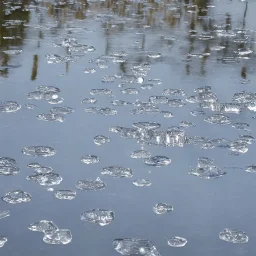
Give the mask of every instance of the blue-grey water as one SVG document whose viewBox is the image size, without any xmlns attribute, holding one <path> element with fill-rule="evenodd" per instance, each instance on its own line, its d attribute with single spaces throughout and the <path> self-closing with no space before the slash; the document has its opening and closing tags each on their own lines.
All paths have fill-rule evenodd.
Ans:
<svg viewBox="0 0 256 256">
<path fill-rule="evenodd" d="M 20 170 L 16 176 L 0 175 L 0 197 L 13 190 L 23 190 L 32 196 L 31 202 L 16 204 L 0 203 L 0 211 L 11 209 L 10 216 L 0 220 L 0 235 L 5 236 L 8 240 L 0 250 L 2 256 L 46 255 L 50 256 L 87 255 L 119 255 L 112 245 L 114 239 L 125 238 L 149 239 L 161 255 L 251 255 L 255 252 L 256 230 L 256 207 L 254 202 L 256 173 L 245 172 L 246 167 L 255 164 L 255 144 L 237 143 L 246 149 L 242 152 L 235 148 L 232 152 L 232 141 L 237 141 L 240 135 L 255 136 L 256 124 L 254 109 L 256 102 L 256 57 L 256 24 L 255 19 L 256 1 L 199 0 L 101 1 L 16 1 L 0 0 L 0 98 L 1 102 L 0 127 L 0 157 L 9 157 L 15 159 Z M 135 139 L 123 138 L 109 130 L 113 126 L 132 128 L 135 122 L 156 122 L 162 125 L 159 131 L 164 131 L 173 126 L 178 126 L 181 121 L 193 122 L 194 127 L 182 128 L 186 135 L 180 142 L 180 146 L 157 143 L 153 133 L 148 135 L 155 144 L 149 145 L 139 130 Z M 114 106 L 110 101 L 121 100 L 136 104 L 136 100 L 148 102 L 150 96 L 162 96 L 164 89 L 182 89 L 186 95 L 180 96 L 168 95 L 168 99 L 181 99 L 185 106 L 173 108 L 167 104 L 155 104 L 162 111 L 172 111 L 173 118 L 165 118 L 161 112 L 149 113 L 142 108 L 142 114 L 132 114 L 130 110 L 138 108 L 134 105 Z M 30 162 L 38 162 L 42 165 L 50 167 L 64 179 L 59 185 L 49 187 L 55 190 L 64 189 L 76 191 L 76 197 L 72 200 L 60 200 L 55 198 L 53 192 L 35 182 L 27 180 L 27 176 L 33 174 L 33 169 L 26 167 Z M 29 230 L 29 225 L 40 220 L 53 221 L 60 229 L 69 229 L 72 233 L 72 241 L 65 245 L 51 245 L 43 242 L 43 234 Z M 215 179 L 205 179 L 188 174 L 196 165 L 199 157 L 214 159 L 214 165 L 228 174 Z M 42 84 L 60 88 L 59 97 L 64 99 L 63 103 L 51 104 L 44 100 L 29 100 L 27 96 Z M 103 226 L 80 220 L 82 212 L 97 208 L 113 211 L 116 217 L 109 225 Z M 146 165 L 142 159 L 132 159 L 129 154 L 142 148 L 155 156 L 166 156 L 172 160 L 168 166 L 158 167 Z M 37 115 L 49 113 L 51 107 L 68 106 L 76 111 L 65 116 L 64 122 L 38 120 Z M 219 239 L 219 233 L 226 228 L 237 229 L 245 232 L 249 238 L 249 243 L 230 243 Z M 79 179 L 95 180 L 98 176 L 108 185 L 105 189 L 97 191 L 81 191 L 75 185 Z M 101 174 L 102 168 L 115 165 L 133 169 L 133 178 L 116 178 Z M 249 100 L 241 99 L 238 114 L 218 109 L 218 104 L 235 102 L 233 95 L 244 91 L 251 92 Z M 56 155 L 47 157 L 29 156 L 22 153 L 22 149 L 30 146 L 50 146 L 56 150 Z M 211 95 L 209 101 L 200 99 L 195 103 L 188 102 L 188 97 L 199 94 L 193 90 L 209 85 L 217 100 Z M 85 107 L 108 107 L 118 111 L 114 116 L 95 113 L 85 113 Z M 226 125 L 213 124 L 203 120 L 214 114 L 222 114 L 229 117 L 230 123 Z M 171 248 L 166 241 L 175 236 L 185 237 L 188 242 L 183 248 Z M 165 203 L 175 207 L 171 213 L 157 215 L 152 208 L 158 203 Z M 14 101 L 22 106 L 15 113 L 5 113 L 5 101 Z M 90 89 L 106 88 L 112 90 L 112 96 L 90 95 Z M 110 137 L 110 142 L 100 146 L 95 145 L 93 139 L 97 134 Z M 84 164 L 80 158 L 86 155 L 95 155 L 101 160 L 94 164 Z M 214 142 L 211 148 L 202 148 L 203 143 L 218 138 L 226 139 L 221 148 Z M 132 182 L 137 179 L 151 180 L 152 186 L 137 187 Z M 247 123 L 249 129 L 241 130 L 231 127 L 235 123 Z M 139 94 L 125 94 L 120 91 L 127 88 L 137 88 Z M 188 143 L 192 136 L 205 137 L 202 143 Z M 97 98 L 96 104 L 81 104 L 84 98 Z M 116 76 L 113 83 L 101 82 L 105 76 Z M 190 112 L 194 110 L 203 110 L 205 115 L 193 116 Z M 141 89 L 143 84 L 151 84 L 152 89 Z M 83 71 L 94 68 L 96 72 L 87 74 Z M 35 109 L 27 109 L 26 104 L 35 104 Z M 162 83 L 158 84 L 150 79 L 160 79 Z M 201 108 L 204 103 L 213 109 Z M 145 143 L 141 145 L 141 136 Z"/>
</svg>

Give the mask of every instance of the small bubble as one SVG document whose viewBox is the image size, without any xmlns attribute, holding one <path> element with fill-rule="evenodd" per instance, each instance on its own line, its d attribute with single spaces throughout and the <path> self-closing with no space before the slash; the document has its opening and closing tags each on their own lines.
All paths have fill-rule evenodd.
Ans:
<svg viewBox="0 0 256 256">
<path fill-rule="evenodd" d="M 42 121 L 55 122 L 64 122 L 65 119 L 63 115 L 58 114 L 54 114 L 50 113 L 52 114 L 41 114 L 37 115 L 37 119 Z"/>
<path fill-rule="evenodd" d="M 25 109 L 32 110 L 36 109 L 38 107 L 34 104 L 25 104 L 24 107 Z"/>
<path fill-rule="evenodd" d="M 29 168 L 35 168 L 33 169 L 37 168 L 40 168 L 41 166 L 41 164 L 36 162 L 31 162 L 33 163 L 30 163 L 26 166 Z"/>
<path fill-rule="evenodd" d="M 159 215 L 162 214 L 170 213 L 174 211 L 174 207 L 168 204 L 164 203 L 158 203 L 153 207 L 153 211 L 157 214 Z"/>
<path fill-rule="evenodd" d="M 88 92 L 92 95 L 112 95 L 112 90 L 108 89 L 93 89 Z"/>
<path fill-rule="evenodd" d="M 143 159 L 151 157 L 151 153 L 147 151 L 143 150 L 138 150 L 133 152 L 132 152 L 130 156 L 132 157 L 130 158 L 139 159 Z"/>
<path fill-rule="evenodd" d="M 160 256 L 160 254 L 157 250 L 155 246 L 148 240 L 144 239 L 128 238 L 118 238 L 120 239 L 115 239 L 113 242 L 113 246 L 115 250 L 119 253 L 123 255 L 141 255 L 156 256 Z"/>
<path fill-rule="evenodd" d="M 220 125 L 227 125 L 231 124 L 231 121 L 229 117 L 221 114 L 213 114 L 213 115 L 204 119 L 204 121 L 208 122 L 208 123 Z"/>
<path fill-rule="evenodd" d="M 133 181 L 133 184 L 138 187 L 148 187 L 152 185 L 152 182 L 150 180 L 142 179 L 137 179 Z"/>
<path fill-rule="evenodd" d="M 54 244 L 52 245 L 59 244 L 66 244 L 70 243 L 72 239 L 72 235 L 70 230 L 66 229 L 59 229 L 53 233 L 47 234 L 49 233 L 45 233 L 43 239 L 44 242 L 48 244 Z"/>
<path fill-rule="evenodd" d="M 95 191 L 105 189 L 107 185 L 98 177 L 96 180 L 79 180 L 76 184 L 76 188 L 80 190 L 89 191 Z"/>
<path fill-rule="evenodd" d="M 93 155 L 85 155 L 87 156 L 83 156 L 81 159 L 82 162 L 86 164 L 94 164 L 99 162 L 100 160 L 97 156 Z"/>
<path fill-rule="evenodd" d="M 148 79 L 149 82 L 155 85 L 161 85 L 162 84 L 162 80 L 157 78 L 152 78 L 154 79 Z"/>
<path fill-rule="evenodd" d="M 170 99 L 168 102 L 169 107 L 174 107 L 175 108 L 179 107 L 183 107 L 187 104 L 185 103 L 180 99 Z"/>
<path fill-rule="evenodd" d="M 186 239 L 181 237 L 175 236 L 168 240 L 168 245 L 172 247 L 183 247 L 187 244 L 187 240 Z"/>
<path fill-rule="evenodd" d="M 11 210 L 0 210 L 0 219 L 2 219 L 10 216 Z"/>
<path fill-rule="evenodd" d="M 250 165 L 252 166 L 247 166 L 245 170 L 247 172 L 252 173 L 256 173 L 256 165 Z"/>
<path fill-rule="evenodd" d="M 96 69 L 92 68 L 85 68 L 84 71 L 84 73 L 88 74 L 92 74 L 96 72 Z"/>
<path fill-rule="evenodd" d="M 48 100 L 49 105 L 50 104 L 60 104 L 64 102 L 64 99 L 62 98 L 56 98 L 58 99 L 54 99 Z"/>
<path fill-rule="evenodd" d="M 59 115 L 64 115 L 73 113 L 75 110 L 69 107 L 62 106 L 64 107 L 54 107 L 50 109 L 50 111 L 52 114 Z"/>
<path fill-rule="evenodd" d="M 166 118 L 170 118 L 174 117 L 173 113 L 169 111 L 162 111 L 160 112 L 164 115 L 162 116 Z"/>
<path fill-rule="evenodd" d="M 139 93 L 139 90 L 135 88 L 128 88 L 121 90 L 121 93 L 124 94 L 135 95 Z"/>
<path fill-rule="evenodd" d="M 4 113 L 8 113 L 17 112 L 19 109 L 20 111 L 21 105 L 14 101 L 7 101 L 5 102 L 0 102 L 0 112 Z"/>
<path fill-rule="evenodd" d="M 94 104 L 98 101 L 94 98 L 86 98 L 82 100 L 81 103 L 86 104 Z"/>
<path fill-rule="evenodd" d="M 159 167 L 166 166 L 170 164 L 171 163 L 171 159 L 167 157 L 163 156 L 153 156 L 155 157 L 146 158 L 144 161 L 145 164 L 150 166 Z"/>
<path fill-rule="evenodd" d="M 102 82 L 107 83 L 113 83 L 115 81 L 116 77 L 114 76 L 109 76 L 107 75 L 102 78 Z"/>
<path fill-rule="evenodd" d="M 3 247 L 8 240 L 6 236 L 4 236 L 0 235 L 0 248 Z"/>
<path fill-rule="evenodd" d="M 56 190 L 54 193 L 55 198 L 62 200 L 71 200 L 75 198 L 76 196 L 76 191 L 68 190 Z"/>
<path fill-rule="evenodd" d="M 141 84 L 140 88 L 143 90 L 151 90 L 154 86 L 154 84 Z"/>
<path fill-rule="evenodd" d="M 21 170 L 17 167 L 16 162 L 14 159 L 7 157 L 0 157 L 0 175 L 8 176 L 17 175 L 20 171 Z"/>
<path fill-rule="evenodd" d="M 200 116 L 205 115 L 205 112 L 201 110 L 194 110 L 190 112 L 192 116 Z"/>
<path fill-rule="evenodd" d="M 133 173 L 131 169 L 130 168 L 126 168 L 119 166 L 108 166 L 110 167 L 105 167 L 101 170 L 101 174 L 104 175 L 108 175 L 115 178 L 131 178 L 133 175 Z"/>
<path fill-rule="evenodd" d="M 58 174 L 50 172 L 51 173 L 37 173 L 29 176 L 28 175 L 26 179 L 30 181 L 33 181 L 37 183 L 42 186 L 48 186 L 59 185 L 62 181 L 62 177 Z"/>
<path fill-rule="evenodd" d="M 98 146 L 100 146 L 106 144 L 110 142 L 110 138 L 102 135 L 98 135 L 94 137 L 94 143 Z"/>
<path fill-rule="evenodd" d="M 169 97 L 161 96 L 150 96 L 149 98 L 149 102 L 153 104 L 167 104 L 169 99 L 167 98 Z"/>
<path fill-rule="evenodd" d="M 56 154 L 56 150 L 51 147 L 45 146 L 28 146 L 30 147 L 25 147 L 22 151 L 23 154 L 30 156 L 40 156 L 45 157 L 52 156 Z"/>
<path fill-rule="evenodd" d="M 54 222 L 46 220 L 40 220 L 42 221 L 35 222 L 29 225 L 28 229 L 32 231 L 39 232 L 47 233 L 48 234 L 56 232 L 58 229 L 57 225 Z"/>
<path fill-rule="evenodd" d="M 131 103 L 126 101 L 120 100 L 115 100 L 111 102 L 112 105 L 117 106 L 125 106 L 133 104 Z"/>
<path fill-rule="evenodd" d="M 227 228 L 220 232 L 219 237 L 221 240 L 232 243 L 247 243 L 249 239 L 249 238 L 245 232 L 234 229 L 229 229 Z"/>
<path fill-rule="evenodd" d="M 31 195 L 29 193 L 19 190 L 15 190 L 7 193 L 1 198 L 4 202 L 12 204 L 16 204 L 30 202 L 32 199 Z"/>
<path fill-rule="evenodd" d="M 163 95 L 166 96 L 185 96 L 185 91 L 181 89 L 166 89 L 163 91 Z"/>
<path fill-rule="evenodd" d="M 185 121 L 181 121 L 179 125 L 179 126 L 184 128 L 195 127 L 195 124 L 191 123 L 193 122 Z"/>
<path fill-rule="evenodd" d="M 105 210 L 101 209 L 91 209 L 93 210 L 89 210 L 81 214 L 81 215 L 80 219 L 83 221 L 87 221 L 93 223 L 99 224 L 101 226 L 105 226 L 110 224 L 114 220 L 115 216 L 114 212 L 112 211 Z"/>
<path fill-rule="evenodd" d="M 213 160 L 205 157 L 202 157 L 198 159 L 198 163 L 196 168 L 191 170 L 189 173 L 190 174 L 194 176 L 196 176 L 203 179 L 214 179 L 219 178 L 227 174 L 227 172 L 223 171 L 219 168 L 217 166 L 213 165 Z"/>
<path fill-rule="evenodd" d="M 149 52 L 147 56 L 150 58 L 156 59 L 161 57 L 162 56 L 161 53 L 157 53 L 151 52 L 150 54 Z"/>
</svg>

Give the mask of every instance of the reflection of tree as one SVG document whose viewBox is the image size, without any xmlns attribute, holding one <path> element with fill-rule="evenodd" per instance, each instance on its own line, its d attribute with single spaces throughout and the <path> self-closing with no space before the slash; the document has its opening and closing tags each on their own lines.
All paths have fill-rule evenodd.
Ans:
<svg viewBox="0 0 256 256">
<path fill-rule="evenodd" d="M 181 28 L 181 19 L 186 20 L 190 20 L 190 26 L 186 28 L 190 31 L 207 31 L 212 28 L 212 24 L 210 20 L 209 24 L 206 19 L 200 18 L 208 15 L 207 8 L 210 0 L 185 0 L 181 1 L 165 0 L 163 4 L 158 1 L 150 0 L 146 2 L 134 2 L 124 1 L 116 6 L 116 1 L 108 0 L 98 5 L 107 8 L 115 13 L 117 17 L 112 19 L 107 19 L 103 24 L 103 28 L 105 29 L 107 53 L 114 50 L 115 45 L 112 45 L 112 40 L 111 39 L 116 37 L 118 33 L 124 34 L 127 27 L 133 26 L 134 28 L 143 26 L 148 26 L 153 33 L 157 33 L 158 28 L 162 26 L 161 21 L 163 20 L 170 27 L 170 32 Z M 193 32 L 188 32 L 189 45 L 188 54 L 192 53 L 195 49 L 194 44 L 198 42 L 196 36 L 193 36 Z M 207 55 L 210 51 L 208 42 L 205 46 L 201 53 L 205 55 L 200 59 L 202 60 L 201 73 L 205 73 L 204 67 L 208 57 Z M 128 26 L 124 26 L 122 22 L 118 23 L 118 16 L 121 18 L 128 18 L 135 17 Z M 136 56 L 133 61 L 139 64 L 149 60 L 143 56 Z M 140 49 L 145 50 L 145 44 L 147 36 L 144 34 L 142 38 L 142 46 Z M 156 51 L 160 51 L 161 47 L 161 41 L 156 46 Z M 190 66 L 188 62 L 186 65 L 187 73 L 188 75 L 190 72 Z M 166 43 L 171 46 L 172 42 L 166 40 Z M 120 65 L 121 72 L 123 67 Z"/>
<path fill-rule="evenodd" d="M 8 1 L 4 2 L 0 0 L 0 76 L 4 76 L 4 77 L 8 76 L 8 69 L 9 69 L 8 65 L 11 58 L 10 56 L 1 52 L 11 49 L 20 49 L 23 45 L 25 30 L 24 23 L 29 23 L 29 11 L 25 10 L 25 7 L 28 1 L 24 0 L 16 4 L 14 1 Z"/>
<path fill-rule="evenodd" d="M 243 30 L 245 29 L 246 25 L 246 18 L 248 6 L 248 1 L 246 1 L 245 12 L 244 10 L 243 21 Z M 243 66 L 241 72 L 241 77 L 244 79 L 248 78 L 247 77 L 247 70 L 246 66 Z M 242 48 L 246 47 L 243 45 L 245 44 L 241 45 L 241 49 Z M 243 36 L 245 36 L 244 33 Z"/>
<path fill-rule="evenodd" d="M 111 18 L 107 18 L 103 25 L 105 31 L 107 42 L 107 49 L 106 54 L 114 50 L 117 46 L 114 40 L 119 37 L 119 34 L 125 36 L 126 31 L 129 33 L 128 27 L 141 28 L 148 25 L 150 31 L 158 37 L 159 27 L 163 32 L 167 30 L 167 25 L 169 28 L 169 34 L 180 32 L 178 37 L 182 38 L 181 33 L 187 36 L 187 57 L 185 66 L 187 75 L 191 74 L 190 66 L 196 59 L 200 59 L 201 65 L 194 65 L 199 71 L 201 75 L 205 75 L 207 71 L 206 66 L 210 55 L 214 56 L 218 59 L 223 60 L 227 57 L 237 59 L 238 56 L 236 52 L 241 48 L 251 47 L 246 38 L 246 33 L 248 36 L 248 31 L 246 31 L 245 24 L 248 5 L 246 1 L 242 19 L 241 30 L 238 34 L 232 26 L 232 19 L 231 14 L 226 13 L 224 20 L 214 19 L 210 14 L 210 7 L 212 0 L 182 0 L 184 1 L 164 0 L 163 2 L 151 0 L 134 2 L 124 1 L 117 5 L 115 0 L 108 0 L 104 2 L 96 5 L 100 8 L 107 8 L 116 15 Z M 148 60 L 141 56 L 136 56 L 128 62 L 141 63 Z M 155 47 L 156 51 L 161 51 L 163 41 L 159 41 Z M 144 45 L 149 35 L 145 33 L 143 39 Z M 221 49 L 213 51 L 213 47 Z M 126 22 L 125 26 L 122 19 Z M 170 42 L 166 40 L 166 44 Z"/>
<path fill-rule="evenodd" d="M 16 1 L 8 0 L 6 1 L 0 0 L 0 76 L 7 77 L 9 73 L 9 62 L 13 57 L 9 55 L 2 52 L 7 50 L 14 49 L 21 49 L 24 40 L 25 34 L 25 28 L 24 24 L 28 23 L 30 19 L 29 18 L 30 12 L 24 8 L 31 2 L 36 6 L 35 12 L 40 14 L 38 21 L 40 25 L 45 21 L 40 9 L 37 6 L 41 5 L 42 6 L 47 7 L 49 16 L 53 16 L 58 22 L 58 29 L 62 28 L 64 23 L 68 20 L 70 20 L 70 13 L 73 12 L 75 19 L 81 19 L 81 20 L 86 18 L 86 12 L 88 5 L 86 0 L 79 0 L 73 3 L 70 1 L 55 1 L 54 5 L 49 2 L 39 2 L 35 0 L 23 0 L 15 2 Z M 33 56 L 33 64 L 31 76 L 31 80 L 35 80 L 37 76 L 38 64 L 38 55 Z M 44 35 L 42 30 L 40 29 L 38 33 L 38 38 L 43 41 Z M 52 33 L 56 33 L 57 30 L 53 30 Z M 40 47 L 40 40 L 38 43 L 38 47 Z M 66 69 L 68 71 L 68 63 Z"/>
<path fill-rule="evenodd" d="M 246 72 L 246 67 L 243 66 L 241 72 L 241 77 L 244 79 L 246 79 L 247 75 L 246 73 L 247 71 Z"/>
<path fill-rule="evenodd" d="M 88 5 L 87 0 L 79 0 L 73 3 L 70 1 L 60 1 L 59 3 L 57 0 L 55 4 L 51 4 L 47 3 L 48 10 L 48 14 L 49 16 L 53 16 L 61 25 L 67 21 L 69 18 L 70 20 L 69 14 L 72 12 L 74 12 L 74 18 L 77 19 L 82 20 L 86 18 L 86 11 L 88 7 Z"/>
<path fill-rule="evenodd" d="M 32 69 L 31 80 L 36 80 L 37 76 L 38 68 L 38 55 L 34 55 L 33 60 L 33 67 Z"/>
<path fill-rule="evenodd" d="M 102 25 L 105 32 L 106 46 L 105 53 L 106 55 L 115 50 L 116 46 L 113 39 L 119 40 L 119 35 L 126 35 L 130 33 L 130 27 L 139 30 L 144 27 L 157 36 L 161 30 L 167 36 L 177 33 L 179 38 L 185 35 L 187 45 L 184 48 L 182 54 L 188 55 L 185 64 L 185 67 L 187 75 L 191 74 L 191 64 L 198 56 L 201 64 L 197 66 L 201 75 L 205 75 L 207 71 L 205 67 L 210 54 L 215 54 L 211 52 L 212 46 L 220 45 L 226 47 L 222 50 L 215 53 L 222 57 L 234 55 L 234 51 L 240 48 L 249 47 L 245 41 L 246 33 L 246 18 L 248 2 L 245 2 L 245 8 L 242 17 L 242 31 L 236 35 L 236 39 L 240 39 L 241 43 L 234 42 L 234 37 L 222 36 L 216 36 L 216 25 L 220 25 L 219 20 L 215 20 L 209 15 L 209 7 L 211 0 L 169 0 L 157 1 L 153 0 L 141 1 L 124 1 L 110 0 L 91 2 L 88 5 L 87 0 L 68 1 L 68 0 L 46 2 L 33 0 L 33 5 L 46 7 L 48 16 L 53 17 L 58 26 L 51 30 L 51 34 L 58 34 L 66 24 L 66 22 L 75 19 L 86 20 L 87 13 L 87 9 L 90 8 L 90 15 L 97 15 L 102 16 Z M 28 4 L 29 0 L 24 0 L 19 4 L 15 4 L 9 0 L 5 3 L 0 0 L 0 51 L 16 48 L 20 48 L 23 44 L 25 29 L 23 24 L 29 22 L 29 12 L 24 10 L 25 5 Z M 128 58 L 133 58 L 126 63 L 119 63 L 120 69 L 124 73 L 129 71 L 129 63 L 134 63 L 140 64 L 149 60 L 145 54 L 137 54 Z M 6 54 L 0 53 L 0 76 L 8 76 L 8 62 L 13 58 Z M 142 51 L 146 51 L 148 47 L 148 33 L 141 35 L 138 43 L 134 47 Z M 224 32 L 232 34 L 232 17 L 228 12 L 222 24 L 222 28 Z M 155 50 L 161 52 L 161 46 L 167 46 L 171 50 L 175 41 L 169 40 L 158 40 L 154 47 Z M 38 64 L 38 55 L 34 56 L 31 78 L 32 80 L 36 79 Z M 35 11 L 40 14 L 38 21 L 41 26 L 46 20 L 40 8 L 36 7 Z M 23 21 L 14 25 L 9 28 L 7 22 L 9 20 L 20 20 Z M 44 39 L 43 31 L 39 28 L 38 37 L 40 41 Z M 201 34 L 206 37 L 214 35 L 215 39 L 200 39 Z M 20 6 L 20 8 L 16 8 L 7 14 L 8 9 L 15 6 Z M 246 73 L 243 69 L 240 76 L 246 77 Z M 3 39 L 13 36 L 13 39 Z M 65 70 L 69 69 L 68 63 Z M 162 61 L 162 59 L 152 61 Z"/>
</svg>

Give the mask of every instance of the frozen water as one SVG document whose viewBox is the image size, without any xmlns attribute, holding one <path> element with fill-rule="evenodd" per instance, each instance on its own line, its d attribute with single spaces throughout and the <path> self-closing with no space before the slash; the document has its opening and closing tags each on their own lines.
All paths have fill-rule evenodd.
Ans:
<svg viewBox="0 0 256 256">
<path fill-rule="evenodd" d="M 0 219 L 2 219 L 10 216 L 10 212 L 12 211 L 9 210 L 0 210 Z"/>
<path fill-rule="evenodd" d="M 0 248 L 3 247 L 8 240 L 6 236 L 4 236 L 0 235 Z"/>
<path fill-rule="evenodd" d="M 45 157 L 52 156 L 56 154 L 56 150 L 51 147 L 45 146 L 31 146 L 23 148 L 22 153 L 29 156 L 40 156 Z"/>
<path fill-rule="evenodd" d="M 143 150 L 138 150 L 133 152 L 132 152 L 130 156 L 132 157 L 130 158 L 139 159 L 149 158 L 151 157 L 151 153 L 147 151 Z"/>
<path fill-rule="evenodd" d="M 90 94 L 93 95 L 111 95 L 112 94 L 112 90 L 108 89 L 92 89 L 91 91 L 90 89 Z"/>
<path fill-rule="evenodd" d="M 93 191 L 105 189 L 107 185 L 98 177 L 96 180 L 79 180 L 76 184 L 76 188 L 80 190 L 89 191 Z"/>
<path fill-rule="evenodd" d="M 227 174 L 227 172 L 221 170 L 221 169 L 214 165 L 214 161 L 211 159 L 204 157 L 202 157 L 198 159 L 198 163 L 196 168 L 191 170 L 189 173 L 189 174 L 205 179 L 214 179 L 219 178 Z"/>
<path fill-rule="evenodd" d="M 94 137 L 94 143 L 98 146 L 100 146 L 106 144 L 110 142 L 110 138 L 103 135 L 98 135 Z"/>
<path fill-rule="evenodd" d="M 124 239 L 115 239 L 113 242 L 114 249 L 119 253 L 123 255 L 139 255 L 156 256 L 160 256 L 160 254 L 157 250 L 155 246 L 148 240 L 144 239 L 126 238 L 122 238 Z"/>
<path fill-rule="evenodd" d="M 110 167 L 105 167 L 101 170 L 101 174 L 104 175 L 108 175 L 115 178 L 131 178 L 133 175 L 133 173 L 131 169 L 130 168 L 126 168 L 119 166 L 108 166 Z"/>
<path fill-rule="evenodd" d="M 8 176 L 17 175 L 20 171 L 21 170 L 17 167 L 16 162 L 14 159 L 6 157 L 0 157 L 0 175 Z"/>
<path fill-rule="evenodd" d="M 162 214 L 171 213 L 174 209 L 174 207 L 168 204 L 164 203 L 158 203 L 153 207 L 153 211 L 157 214 L 159 215 Z"/>
<path fill-rule="evenodd" d="M 7 101 L 5 102 L 0 102 L 0 112 L 4 113 L 8 113 L 17 112 L 19 109 L 20 111 L 21 105 L 14 101 Z"/>
<path fill-rule="evenodd" d="M 228 125 L 231 124 L 231 121 L 229 117 L 221 114 L 215 114 L 209 117 L 205 118 L 205 121 L 212 124 L 224 125 Z"/>
<path fill-rule="evenodd" d="M 42 220 L 38 222 L 35 222 L 29 225 L 28 229 L 32 231 L 34 231 L 46 233 L 48 234 L 56 232 L 58 229 L 57 225 L 54 222 L 46 220 Z"/>
<path fill-rule="evenodd" d="M 163 156 L 153 156 L 155 157 L 146 158 L 144 161 L 145 164 L 151 166 L 160 167 L 169 165 L 171 163 L 171 159 L 167 157 Z"/>
<path fill-rule="evenodd" d="M 234 229 L 229 229 L 227 228 L 220 232 L 219 237 L 222 240 L 227 242 L 236 243 L 247 243 L 249 239 L 249 238 L 245 232 Z"/>
<path fill-rule="evenodd" d="M 74 109 L 73 109 L 69 107 L 54 107 L 50 109 L 50 112 L 53 114 L 59 115 L 63 115 L 70 114 L 74 112 Z"/>
<path fill-rule="evenodd" d="M 64 245 L 70 243 L 72 239 L 72 235 L 70 230 L 66 229 L 59 229 L 53 233 L 45 233 L 43 239 L 44 242 L 48 244 L 57 245 Z"/>
<path fill-rule="evenodd" d="M 101 226 L 105 226 L 108 225 L 114 220 L 115 216 L 114 212 L 112 211 L 100 209 L 91 209 L 93 210 L 89 210 L 81 214 L 81 217 L 80 217 L 82 221 L 86 221 L 98 224 Z"/>
<path fill-rule="evenodd" d="M 152 185 L 152 184 L 150 180 L 142 179 L 137 179 L 133 181 L 133 184 L 138 187 L 148 187 Z"/>
<path fill-rule="evenodd" d="M 247 172 L 252 173 L 256 173 L 256 165 L 249 165 L 251 166 L 247 166 L 245 170 Z"/>
<path fill-rule="evenodd" d="M 86 164 L 94 164 L 99 162 L 100 161 L 98 157 L 94 155 L 85 155 L 87 156 L 83 156 L 81 159 L 82 162 Z"/>
<path fill-rule="evenodd" d="M 81 102 L 81 103 L 86 104 L 95 104 L 97 101 L 97 99 L 93 98 L 84 98 Z"/>
<path fill-rule="evenodd" d="M 13 190 L 13 191 L 6 193 L 2 198 L 1 196 L 2 201 L 7 202 L 5 203 L 16 204 L 30 202 L 32 200 L 32 196 L 28 193 L 20 190 Z"/>
<path fill-rule="evenodd" d="M 51 114 L 41 114 L 37 115 L 37 119 L 42 121 L 57 122 L 64 122 L 65 119 L 63 115 L 58 114 L 54 114 L 50 113 Z"/>
<path fill-rule="evenodd" d="M 62 177 L 58 174 L 50 172 L 51 173 L 39 173 L 28 176 L 27 175 L 27 180 L 36 182 L 37 183 L 40 185 L 44 186 L 48 186 L 59 185 L 62 181 Z"/>
<path fill-rule="evenodd" d="M 76 191 L 68 190 L 58 190 L 54 191 L 54 194 L 55 198 L 63 200 L 71 200 L 75 198 L 76 196 Z"/>
<path fill-rule="evenodd" d="M 172 247 L 183 247 L 187 244 L 187 240 L 186 239 L 181 237 L 175 236 L 168 240 L 168 245 Z"/>
</svg>

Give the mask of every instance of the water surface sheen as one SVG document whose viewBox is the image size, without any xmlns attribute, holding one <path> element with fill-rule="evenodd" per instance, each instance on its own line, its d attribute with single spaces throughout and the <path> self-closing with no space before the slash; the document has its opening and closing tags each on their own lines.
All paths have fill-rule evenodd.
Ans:
<svg viewBox="0 0 256 256">
<path fill-rule="evenodd" d="M 247 256 L 255 254 L 256 228 L 255 182 L 256 74 L 256 43 L 255 0 L 87 0 L 0 0 L 0 223 L 0 254 L 20 256 L 26 255 L 51 256 L 90 255 L 147 255 Z"/>
</svg>

